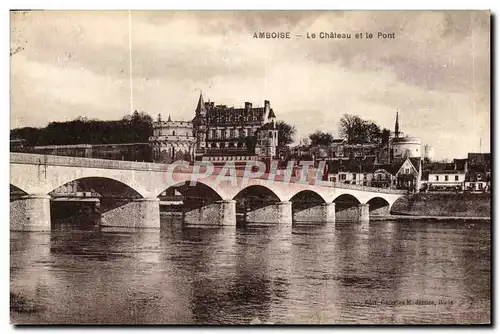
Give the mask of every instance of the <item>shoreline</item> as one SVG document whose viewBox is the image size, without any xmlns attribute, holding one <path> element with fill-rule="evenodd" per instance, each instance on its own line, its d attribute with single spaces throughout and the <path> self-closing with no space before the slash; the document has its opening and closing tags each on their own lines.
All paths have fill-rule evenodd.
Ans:
<svg viewBox="0 0 500 334">
<path fill-rule="evenodd" d="M 399 220 L 404 219 L 411 220 L 444 221 L 442 220 L 465 221 L 482 221 L 487 222 L 491 221 L 491 217 L 477 217 L 473 216 L 469 217 L 465 216 L 443 216 L 421 215 L 416 215 L 392 214 L 388 216 L 371 216 L 369 221 Z"/>
</svg>

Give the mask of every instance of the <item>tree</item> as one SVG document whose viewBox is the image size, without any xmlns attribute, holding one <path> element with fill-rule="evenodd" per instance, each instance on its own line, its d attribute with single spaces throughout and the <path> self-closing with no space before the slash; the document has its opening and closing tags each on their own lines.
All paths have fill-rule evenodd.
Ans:
<svg viewBox="0 0 500 334">
<path fill-rule="evenodd" d="M 24 138 L 29 146 L 60 145 L 85 144 L 114 144 L 140 142 L 147 142 L 153 132 L 152 123 L 152 118 L 147 114 L 143 112 L 138 112 L 131 115 L 127 115 L 120 120 L 110 121 L 102 121 L 79 116 L 74 120 L 67 122 L 50 122 L 46 128 L 20 128 L 11 130 L 11 138 Z"/>
<path fill-rule="evenodd" d="M 382 131 L 381 138 L 381 144 L 385 145 L 389 143 L 390 135 L 390 130 L 386 128 L 385 127 Z"/>
<path fill-rule="evenodd" d="M 363 122 L 360 117 L 346 114 L 341 117 L 339 125 L 340 129 L 340 134 L 346 139 L 348 143 L 352 143 L 357 140 L 356 135 L 362 127 Z"/>
<path fill-rule="evenodd" d="M 340 129 L 340 134 L 346 139 L 349 144 L 362 144 L 366 143 L 375 144 L 383 144 L 388 143 L 390 132 L 388 129 L 381 129 L 375 122 L 361 119 L 359 116 L 345 114 L 341 117 L 339 125 Z"/>
<path fill-rule="evenodd" d="M 279 121 L 275 124 L 278 130 L 278 146 L 285 146 L 290 144 L 293 143 L 296 132 L 296 130 L 295 126 L 289 124 L 283 121 Z"/>
<path fill-rule="evenodd" d="M 314 133 L 309 135 L 309 138 L 312 146 L 330 146 L 333 142 L 333 138 L 332 134 L 323 132 L 318 130 Z"/>
</svg>

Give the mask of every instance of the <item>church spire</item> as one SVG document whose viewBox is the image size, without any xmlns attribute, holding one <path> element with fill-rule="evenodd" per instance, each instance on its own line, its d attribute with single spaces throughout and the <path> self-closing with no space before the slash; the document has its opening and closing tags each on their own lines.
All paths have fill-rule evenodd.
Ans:
<svg viewBox="0 0 500 334">
<path fill-rule="evenodd" d="M 168 122 L 172 122 L 170 114 L 169 114 L 168 118 Z"/>
<path fill-rule="evenodd" d="M 196 109 L 196 113 L 206 112 L 205 104 L 203 99 L 202 92 L 200 92 L 200 94 L 198 102 Z"/>
<path fill-rule="evenodd" d="M 398 110 L 396 115 L 395 130 L 395 138 L 399 138 L 399 125 L 398 114 Z"/>
</svg>

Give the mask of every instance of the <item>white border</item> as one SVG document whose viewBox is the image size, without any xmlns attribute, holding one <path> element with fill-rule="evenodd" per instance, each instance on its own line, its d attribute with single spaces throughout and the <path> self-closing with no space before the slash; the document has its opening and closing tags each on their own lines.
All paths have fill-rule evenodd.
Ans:
<svg viewBox="0 0 500 334">
<path fill-rule="evenodd" d="M 418 9 L 422 10 L 437 9 L 490 9 L 498 15 L 499 0 L 454 1 L 450 2 L 422 0 L 414 3 L 398 1 L 348 1 L 340 2 L 311 0 L 305 1 L 285 1 L 281 2 L 264 0 L 229 2 L 219 0 L 207 2 L 187 0 L 172 2 L 160 2 L 156 0 L 145 0 L 137 1 L 125 0 L 113 2 L 100 0 L 56 1 L 19 1 L 7 0 L 2 2 L 1 27 L 1 45 L 5 47 L 1 53 L 2 61 L 1 72 L 2 88 L 2 110 L 0 123 L 7 128 L 2 133 L 5 137 L 0 143 L 0 152 L 5 161 L 2 165 L 0 174 L 4 185 L 7 190 L 9 150 L 8 141 L 10 125 L 9 78 L 9 54 L 7 50 L 10 46 L 9 9 L 154 9 L 251 9 L 255 10 L 270 9 L 311 9 L 332 10 L 336 9 L 405 10 Z M 3 220 L 2 235 L 4 239 L 1 243 L 1 262 L 2 278 L 0 300 L 0 325 L 3 333 L 14 331 L 13 327 L 9 325 L 9 308 L 8 304 L 9 296 L 9 231 L 7 197 L 2 208 Z M 498 194 L 498 181 L 494 177 L 494 187 L 496 199 L 493 207 L 498 207 L 500 200 Z M 323 328 L 328 331 L 343 332 L 351 331 L 355 328 Z M 197 328 L 184 329 L 180 328 L 168 328 L 169 331 L 180 331 L 185 332 L 196 331 Z M 377 330 L 386 331 L 386 328 L 370 327 L 356 330 L 370 331 Z M 268 329 L 260 328 L 255 329 L 247 328 L 246 332 L 259 332 L 265 330 L 277 330 L 272 328 Z M 411 332 L 419 331 L 426 328 L 395 328 Z M 499 117 L 496 117 L 494 126 L 491 130 L 492 135 L 498 129 Z M 497 175 L 497 153 L 495 148 L 494 154 L 495 160 L 494 164 L 495 168 L 494 175 Z M 206 332 L 215 332 L 219 328 L 198 328 Z M 104 332 L 112 328 L 93 328 L 98 332 Z M 493 147 L 498 148 L 500 136 L 497 136 Z M 492 253 L 496 265 L 498 261 L 494 247 Z M 126 330 L 133 332 L 143 332 L 145 328 Z M 64 332 L 73 332 L 79 328 L 58 330 Z M 498 86 L 490 93 L 498 96 Z M 492 285 L 498 288 L 498 275 Z M 316 328 L 309 329 L 300 329 L 300 331 L 310 331 Z M 431 332 L 436 331 L 445 327 L 432 329 Z M 48 328 L 43 331 L 51 331 L 55 328 Z M 231 332 L 237 328 L 228 328 Z M 450 331 L 456 328 L 445 328 Z M 471 331 L 470 327 L 464 330 Z M 493 105 L 491 110 L 496 110 Z M 494 32 L 492 36 L 498 35 Z"/>
</svg>

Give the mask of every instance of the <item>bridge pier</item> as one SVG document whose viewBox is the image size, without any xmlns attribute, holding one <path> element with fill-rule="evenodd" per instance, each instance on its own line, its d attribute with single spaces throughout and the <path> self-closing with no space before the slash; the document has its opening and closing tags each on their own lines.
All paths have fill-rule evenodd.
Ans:
<svg viewBox="0 0 500 334">
<path fill-rule="evenodd" d="M 251 211 L 246 212 L 245 217 L 246 222 L 251 223 L 258 223 L 277 224 L 292 225 L 292 203 L 289 201 L 284 201 L 265 206 Z"/>
<path fill-rule="evenodd" d="M 209 227 L 236 226 L 236 201 L 232 200 L 223 200 L 201 206 L 200 207 L 185 209 L 183 212 L 183 221 L 186 226 L 201 227 Z"/>
<path fill-rule="evenodd" d="M 104 226 L 118 227 L 133 228 L 149 228 L 160 229 L 159 201 L 161 201 L 157 198 L 144 198 L 142 199 L 134 200 L 128 203 L 103 213 L 101 216 L 101 225 Z"/>
<path fill-rule="evenodd" d="M 336 212 L 336 222 L 369 222 L 369 204 L 359 204 Z"/>
<path fill-rule="evenodd" d="M 10 229 L 14 231 L 51 231 L 50 201 L 50 196 L 46 195 L 32 194 L 10 201 Z"/>
<path fill-rule="evenodd" d="M 336 218 L 335 209 L 335 203 L 323 203 L 313 207 L 298 211 L 293 213 L 293 222 L 316 223 L 335 223 Z"/>
</svg>

